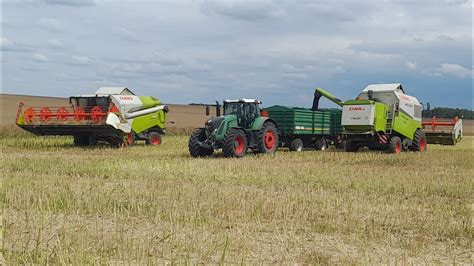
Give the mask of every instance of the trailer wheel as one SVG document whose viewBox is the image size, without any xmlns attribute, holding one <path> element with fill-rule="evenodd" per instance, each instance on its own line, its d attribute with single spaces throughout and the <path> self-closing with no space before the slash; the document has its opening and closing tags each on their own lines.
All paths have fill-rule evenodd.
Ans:
<svg viewBox="0 0 474 266">
<path fill-rule="evenodd" d="M 427 143 L 425 134 L 423 130 L 417 129 L 414 135 L 414 137 L 412 142 L 411 149 L 412 151 L 416 151 L 425 152 L 427 149 Z"/>
<path fill-rule="evenodd" d="M 275 125 L 271 122 L 267 122 L 263 125 L 262 129 L 259 133 L 258 145 L 258 149 L 257 152 L 262 153 L 273 153 L 277 150 L 279 142 L 278 135 L 278 133 Z"/>
<path fill-rule="evenodd" d="M 299 152 L 303 151 L 304 145 L 302 140 L 298 138 L 291 140 L 291 142 L 289 148 L 290 151 L 294 151 Z"/>
<path fill-rule="evenodd" d="M 358 145 L 355 142 L 351 141 L 346 141 L 344 147 L 345 151 L 348 152 L 357 152 L 359 149 Z"/>
<path fill-rule="evenodd" d="M 316 140 L 316 141 L 314 146 L 316 150 L 319 150 L 324 151 L 328 148 L 328 144 L 326 140 L 324 139 L 320 139 Z"/>
<path fill-rule="evenodd" d="M 402 150 L 402 143 L 401 139 L 397 136 L 395 136 L 390 139 L 389 145 L 387 149 L 387 152 L 390 153 L 400 154 Z"/>
<path fill-rule="evenodd" d="M 148 133 L 148 137 L 146 141 L 146 144 L 156 146 L 160 145 L 162 143 L 162 139 L 160 134 L 157 132 L 153 132 L 155 131 Z"/>
<path fill-rule="evenodd" d="M 224 141 L 223 148 L 223 152 L 225 157 L 235 157 L 240 158 L 245 156 L 247 152 L 248 146 L 247 139 L 244 132 L 241 130 L 232 128 L 227 131 Z"/>
<path fill-rule="evenodd" d="M 215 150 L 211 149 L 206 149 L 205 147 L 201 147 L 199 143 L 205 141 L 207 137 L 205 131 L 205 129 L 201 128 L 197 128 L 199 129 L 195 129 L 190 137 L 188 145 L 189 152 L 192 157 L 198 157 L 211 156 Z"/>
</svg>

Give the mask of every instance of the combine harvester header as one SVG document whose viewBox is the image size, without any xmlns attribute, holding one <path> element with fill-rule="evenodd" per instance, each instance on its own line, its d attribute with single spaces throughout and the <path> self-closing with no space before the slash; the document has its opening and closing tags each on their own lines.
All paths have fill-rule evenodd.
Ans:
<svg viewBox="0 0 474 266">
<path fill-rule="evenodd" d="M 115 146 L 120 146 L 124 144 L 134 144 L 135 140 L 144 140 L 149 144 L 157 145 L 161 143 L 161 135 L 165 135 L 165 120 L 168 107 L 162 104 L 157 98 L 150 96 L 137 96 L 125 87 L 102 87 L 93 95 L 73 96 L 69 98 L 70 107 L 26 107 L 21 102 L 17 115 L 16 124 L 23 129 L 36 135 L 69 135 L 74 136 L 74 143 L 80 146 L 95 145 L 100 140 L 107 142 Z"/>
<path fill-rule="evenodd" d="M 440 121 L 434 116 L 430 121 L 426 121 L 422 123 L 427 139 L 428 143 L 447 145 L 456 145 L 462 139 L 463 135 L 463 126 L 462 119 L 460 119 L 456 116 L 453 121 Z"/>
</svg>

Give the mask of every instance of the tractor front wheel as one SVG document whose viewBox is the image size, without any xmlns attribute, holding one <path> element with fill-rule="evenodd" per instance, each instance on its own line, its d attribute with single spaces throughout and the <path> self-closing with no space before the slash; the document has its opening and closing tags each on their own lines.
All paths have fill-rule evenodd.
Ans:
<svg viewBox="0 0 474 266">
<path fill-rule="evenodd" d="M 412 151 L 416 151 L 425 152 L 427 149 L 427 143 L 425 133 L 421 130 L 419 129 L 415 131 L 414 137 L 412 142 L 411 149 Z"/>
<path fill-rule="evenodd" d="M 291 142 L 289 148 L 290 151 L 295 151 L 299 152 L 303 151 L 304 145 L 302 140 L 298 138 L 291 140 Z"/>
<path fill-rule="evenodd" d="M 162 143 L 162 139 L 160 134 L 157 132 L 150 132 L 146 141 L 146 144 L 156 146 L 160 145 Z"/>
<path fill-rule="evenodd" d="M 214 150 L 212 149 L 208 149 L 204 147 L 202 147 L 199 143 L 205 141 L 207 137 L 206 136 L 205 129 L 201 128 L 197 128 L 199 129 L 195 129 L 190 137 L 188 145 L 189 152 L 192 157 L 201 157 L 210 156 L 213 154 Z"/>
<path fill-rule="evenodd" d="M 273 153 L 277 150 L 279 141 L 278 137 L 278 133 L 276 127 L 273 123 L 269 122 L 266 122 L 263 126 L 261 132 L 260 130 L 259 135 L 258 146 L 259 144 L 258 152 L 263 153 Z"/>
<path fill-rule="evenodd" d="M 227 132 L 224 140 L 223 151 L 225 157 L 235 157 L 240 158 L 245 156 L 247 152 L 248 146 L 248 144 L 247 139 L 245 134 L 242 130 L 230 128 Z"/>
<path fill-rule="evenodd" d="M 387 153 L 391 153 L 400 154 L 402 150 L 402 143 L 401 139 L 397 136 L 395 136 L 391 138 L 389 144 L 387 151 Z"/>
</svg>

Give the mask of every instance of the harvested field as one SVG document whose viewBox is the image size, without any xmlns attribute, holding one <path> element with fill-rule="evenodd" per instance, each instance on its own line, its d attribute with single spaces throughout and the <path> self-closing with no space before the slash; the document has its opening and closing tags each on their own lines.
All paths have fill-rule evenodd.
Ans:
<svg viewBox="0 0 474 266">
<path fill-rule="evenodd" d="M 472 264 L 471 254 L 474 231 L 471 223 L 473 208 L 473 137 L 467 137 L 456 147 L 430 145 L 428 154 L 404 153 L 398 156 L 372 152 L 348 153 L 332 150 L 324 152 L 309 151 L 292 153 L 282 150 L 273 156 L 251 156 L 241 159 L 225 159 L 219 154 L 212 158 L 192 159 L 187 154 L 187 136 L 168 136 L 162 146 L 155 148 L 142 145 L 118 149 L 103 146 L 96 148 L 79 148 L 72 146 L 72 139 L 65 137 L 36 137 L 25 134 L 11 134 L 0 137 L 3 217 L 3 248 L 5 259 L 9 264 L 30 263 L 93 264 L 198 263 L 298 263 L 345 264 L 414 263 L 419 264 L 450 263 Z"/>
</svg>

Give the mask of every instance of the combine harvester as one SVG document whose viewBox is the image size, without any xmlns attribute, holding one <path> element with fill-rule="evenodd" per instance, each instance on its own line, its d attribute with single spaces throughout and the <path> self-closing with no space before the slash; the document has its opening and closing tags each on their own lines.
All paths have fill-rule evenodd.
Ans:
<svg viewBox="0 0 474 266">
<path fill-rule="evenodd" d="M 36 135 L 69 135 L 74 137 L 74 144 L 78 146 L 90 146 L 95 145 L 100 141 L 105 141 L 114 146 L 133 145 L 136 140 L 142 140 L 151 145 L 159 145 L 162 141 L 162 137 L 165 133 L 165 121 L 168 107 L 152 96 L 137 96 L 125 87 L 102 87 L 93 95 L 74 96 L 69 98 L 70 107 L 26 107 L 21 102 L 17 115 L 16 124 L 23 129 Z"/>
<path fill-rule="evenodd" d="M 345 150 L 349 152 L 355 152 L 363 147 L 367 147 L 372 150 L 383 150 L 389 153 L 399 153 L 407 150 L 424 152 L 427 148 L 427 141 L 422 124 L 422 105 L 416 98 L 405 94 L 401 84 L 377 84 L 367 86 L 359 95 L 355 100 L 342 101 L 328 92 L 318 88 L 315 93 L 315 106 L 318 106 L 319 99 L 323 96 L 342 107 L 342 119 L 341 123 L 344 128 L 345 142 Z"/>
<path fill-rule="evenodd" d="M 462 119 L 455 117 L 453 121 L 438 121 L 436 117 L 434 117 L 429 121 L 422 122 L 423 128 L 424 128 L 428 144 L 429 143 L 435 144 L 450 145 L 456 145 L 462 139 L 463 135 L 463 126 Z"/>
</svg>

